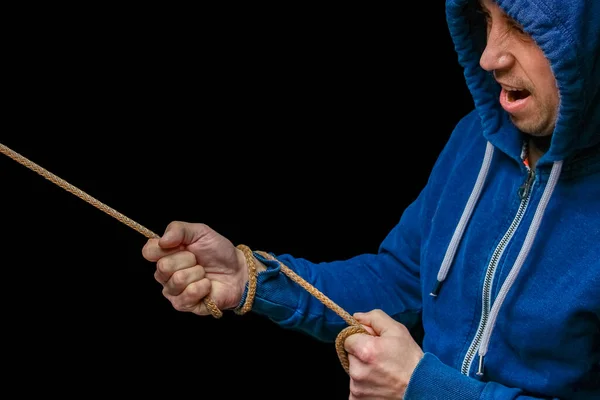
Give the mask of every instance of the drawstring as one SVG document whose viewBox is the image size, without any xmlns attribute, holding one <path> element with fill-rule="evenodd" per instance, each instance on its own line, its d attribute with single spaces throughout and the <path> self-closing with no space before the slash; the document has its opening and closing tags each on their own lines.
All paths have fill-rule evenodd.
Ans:
<svg viewBox="0 0 600 400">
<path fill-rule="evenodd" d="M 478 177 L 463 213 L 454 233 L 445 255 L 437 276 L 437 280 L 433 289 L 429 295 L 436 297 L 440 291 L 442 283 L 446 278 L 453 260 L 460 241 L 462 237 L 467 224 L 478 200 L 487 176 L 491 162 L 494 150 L 493 145 L 487 141 L 486 151 Z"/>
<path fill-rule="evenodd" d="M 510 272 L 502 286 L 490 312 L 489 319 L 484 331 L 479 349 L 479 362 L 477 375 L 482 376 L 484 372 L 484 358 L 487 353 L 491 336 L 494 328 L 499 311 L 511 287 L 514 283 L 531 248 L 547 206 L 560 176 L 563 161 L 557 161 L 553 165 L 548 182 L 537 208 L 520 252 Z M 446 278 L 467 224 L 479 198 L 489 170 L 494 149 L 492 144 L 488 141 L 486 151 L 477 180 L 458 224 L 455 230 L 437 275 L 437 279 L 430 295 L 436 297 L 440 290 L 443 282 Z"/>
<path fill-rule="evenodd" d="M 492 332 L 494 328 L 499 311 L 511 287 L 514 283 L 527 256 L 531 248 L 536 235 L 539 229 L 545 211 L 560 175 L 562 167 L 562 161 L 556 161 L 553 165 L 548 182 L 536 211 L 520 252 L 510 272 L 502 286 L 494 303 L 490 313 L 488 323 L 484 331 L 479 351 L 479 365 L 477 375 L 483 375 L 484 365 L 484 358 L 487 353 Z"/>
</svg>

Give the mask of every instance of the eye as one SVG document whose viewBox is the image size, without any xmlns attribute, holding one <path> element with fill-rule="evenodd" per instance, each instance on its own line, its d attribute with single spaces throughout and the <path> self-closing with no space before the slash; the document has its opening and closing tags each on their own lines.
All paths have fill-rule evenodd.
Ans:
<svg viewBox="0 0 600 400">
<path fill-rule="evenodd" d="M 529 39 L 530 37 L 528 33 L 527 34 L 522 26 L 522 25 L 512 19 L 511 18 L 508 22 L 511 30 L 516 34 L 522 39 Z"/>
</svg>

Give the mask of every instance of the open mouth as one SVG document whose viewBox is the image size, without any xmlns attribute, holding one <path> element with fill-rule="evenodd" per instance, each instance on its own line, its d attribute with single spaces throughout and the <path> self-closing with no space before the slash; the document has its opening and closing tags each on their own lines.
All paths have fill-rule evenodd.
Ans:
<svg viewBox="0 0 600 400">
<path fill-rule="evenodd" d="M 524 99 L 530 96 L 530 92 L 528 90 L 524 89 L 513 89 L 505 88 L 505 89 L 507 93 L 507 99 L 510 103 L 515 101 Z"/>
<path fill-rule="evenodd" d="M 531 94 L 528 90 L 517 88 L 504 86 L 503 84 L 502 89 L 500 96 L 500 102 L 505 111 L 509 112 L 513 115 L 519 114 L 526 110 L 530 102 Z"/>
</svg>

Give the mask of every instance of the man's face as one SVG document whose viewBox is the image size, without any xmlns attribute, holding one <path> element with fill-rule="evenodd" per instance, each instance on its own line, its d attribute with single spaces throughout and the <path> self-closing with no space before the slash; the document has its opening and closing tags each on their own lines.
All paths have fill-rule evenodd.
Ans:
<svg viewBox="0 0 600 400">
<path fill-rule="evenodd" d="M 480 64 L 482 68 L 493 73 L 496 81 L 503 87 L 499 98 L 501 105 L 509 114 L 514 124 L 523 132 L 537 136 L 546 136 L 552 134 L 558 113 L 559 95 L 555 79 L 548 61 L 541 50 L 529 35 L 523 32 L 519 25 L 502 11 L 493 0 L 480 0 L 481 8 L 487 19 L 487 42 L 486 47 L 480 59 Z"/>
</svg>

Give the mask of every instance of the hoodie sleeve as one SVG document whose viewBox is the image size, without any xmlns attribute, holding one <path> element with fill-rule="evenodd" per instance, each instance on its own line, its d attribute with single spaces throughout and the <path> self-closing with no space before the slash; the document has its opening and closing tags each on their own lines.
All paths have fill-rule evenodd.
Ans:
<svg viewBox="0 0 600 400">
<path fill-rule="evenodd" d="M 423 399 L 470 400 L 543 400 L 561 400 L 556 397 L 538 397 L 526 395 L 523 389 L 509 387 L 493 382 L 483 382 L 464 375 L 459 371 L 444 364 L 434 355 L 426 352 L 413 373 L 405 393 L 404 400 Z"/>
<path fill-rule="evenodd" d="M 385 238 L 376 254 L 364 254 L 342 261 L 316 263 L 287 254 L 274 256 L 281 262 L 350 314 L 359 311 L 365 312 L 374 309 L 381 309 L 410 329 L 419 322 L 421 307 L 421 293 L 419 279 L 419 255 L 420 251 L 419 214 L 420 200 L 418 199 L 407 208 L 399 222 Z M 259 259 L 267 266 L 267 270 L 259 274 L 252 311 L 268 318 L 284 328 L 304 332 L 321 341 L 333 342 L 339 332 L 348 325 L 342 318 L 325 306 L 315 297 L 290 279 L 282 272 L 277 262 L 268 260 L 255 253 L 255 257 Z M 243 306 L 246 297 L 246 291 L 238 306 Z"/>
<path fill-rule="evenodd" d="M 437 160 L 427 183 L 417 198 L 403 212 L 399 222 L 383 240 L 376 254 L 362 254 L 347 260 L 317 263 L 288 254 L 272 255 L 350 314 L 380 309 L 414 332 L 413 328 L 419 328 L 422 305 L 422 289 L 420 263 L 424 221 L 430 221 L 428 205 L 434 209 L 437 203 L 436 199 L 443 187 L 444 177 L 454 164 L 457 152 L 465 142 L 471 143 L 470 133 L 480 125 L 477 112 L 472 112 L 459 122 Z M 328 342 L 333 342 L 341 330 L 347 326 L 346 322 L 335 313 L 324 306 L 320 301 L 282 273 L 277 262 L 269 261 L 255 254 L 269 269 L 259 274 L 252 311 L 266 317 L 285 328 L 304 332 L 317 339 Z M 238 307 L 244 304 L 246 297 L 245 292 Z"/>
</svg>

